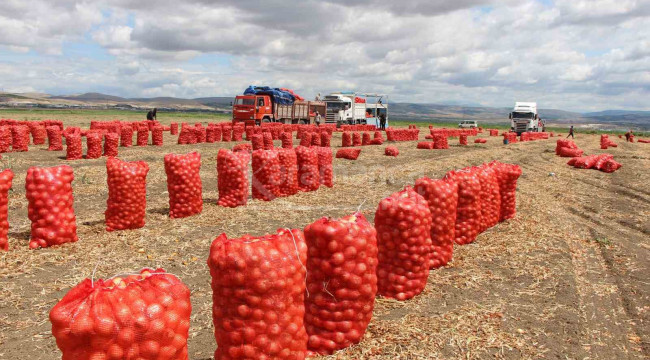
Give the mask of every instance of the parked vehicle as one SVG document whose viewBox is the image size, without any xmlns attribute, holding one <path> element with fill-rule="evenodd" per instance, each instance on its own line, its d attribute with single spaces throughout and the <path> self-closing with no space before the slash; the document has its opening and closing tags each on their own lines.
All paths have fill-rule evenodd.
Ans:
<svg viewBox="0 0 650 360">
<path fill-rule="evenodd" d="M 348 92 L 337 92 L 325 96 L 324 100 L 327 104 L 327 110 L 325 118 L 325 123 L 336 123 L 338 127 L 343 124 L 372 124 L 380 127 L 379 119 L 383 114 L 386 118 L 386 122 L 388 125 L 388 112 L 387 95 L 379 94 L 371 94 Z"/>
<path fill-rule="evenodd" d="M 537 109 L 537 102 L 516 102 L 513 111 L 509 114 L 509 118 L 511 121 L 511 131 L 515 132 L 519 135 L 524 132 L 541 132 L 545 131 L 545 122 L 539 117 Z"/>
<path fill-rule="evenodd" d="M 278 122 L 292 124 L 309 124 L 313 123 L 317 111 L 323 118 L 327 110 L 327 104 L 323 101 L 308 101 L 297 95 L 288 89 L 273 88 L 267 87 L 255 87 L 251 86 L 245 90 L 243 95 L 236 96 L 233 105 L 232 113 L 233 115 L 232 122 L 254 122 L 258 125 L 264 122 Z"/>
<path fill-rule="evenodd" d="M 477 121 L 473 120 L 464 120 L 460 122 L 458 126 L 460 128 L 477 128 L 478 126 Z"/>
</svg>

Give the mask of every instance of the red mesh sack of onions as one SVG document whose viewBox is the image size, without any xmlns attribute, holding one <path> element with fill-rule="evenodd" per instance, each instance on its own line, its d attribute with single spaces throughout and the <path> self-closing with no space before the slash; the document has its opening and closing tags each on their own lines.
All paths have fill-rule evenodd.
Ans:
<svg viewBox="0 0 650 360">
<path fill-rule="evenodd" d="M 109 192 L 107 202 L 107 209 L 105 213 L 106 230 L 110 231 L 142 228 L 145 224 L 146 198 L 146 177 L 149 170 L 147 163 L 143 161 L 133 162 L 126 162 L 114 157 L 109 157 L 106 162 L 107 170 L 107 179 Z"/>
<path fill-rule="evenodd" d="M 217 159 L 218 183 L 219 198 L 218 205 L 226 207 L 236 207 L 242 205 L 246 205 L 248 197 L 248 189 L 249 185 L 248 176 L 248 164 L 250 161 L 250 155 L 246 152 L 232 152 L 226 149 L 219 149 Z"/>
<path fill-rule="evenodd" d="M 86 157 L 88 159 L 95 159 L 101 157 L 102 153 L 102 140 L 103 138 L 102 133 L 93 131 L 92 131 L 87 134 L 86 139 L 87 150 Z"/>
<path fill-rule="evenodd" d="M 436 134 L 433 139 L 433 143 L 434 143 L 433 149 L 449 149 L 448 140 L 447 136 L 443 134 Z"/>
<path fill-rule="evenodd" d="M 430 141 L 424 141 L 422 142 L 418 142 L 417 147 L 417 149 L 430 149 L 428 150 L 434 149 L 435 143 Z"/>
<path fill-rule="evenodd" d="M 20 152 L 29 151 L 28 146 L 30 142 L 29 134 L 30 135 L 29 127 L 21 125 L 11 126 L 12 134 L 12 150 L 16 152 Z"/>
<path fill-rule="evenodd" d="M 219 142 L 222 141 L 222 134 L 223 132 L 221 126 L 215 126 L 213 132 L 214 130 L 214 134 L 215 142 Z"/>
<path fill-rule="evenodd" d="M 362 146 L 362 138 L 360 133 L 356 132 L 352 134 L 352 146 Z"/>
<path fill-rule="evenodd" d="M 280 195 L 280 188 L 282 181 L 282 173 L 277 150 L 255 150 L 252 154 L 252 198 L 267 201 L 273 200 Z"/>
<path fill-rule="evenodd" d="M 0 153 L 3 153 L 11 151 L 12 143 L 13 141 L 11 128 L 7 126 L 0 126 Z M 59 129 L 59 137 L 61 132 Z M 59 140 L 59 143 L 61 143 L 61 140 Z M 61 149 L 59 150 L 62 150 L 62 146 L 61 144 Z M 50 144 L 52 143 L 50 140 Z"/>
<path fill-rule="evenodd" d="M 36 145 L 41 145 L 45 144 L 46 136 L 47 138 L 47 133 L 45 127 L 39 124 L 31 127 L 30 130 L 32 136 L 33 142 Z"/>
<path fill-rule="evenodd" d="M 616 171 L 622 167 L 622 166 L 623 165 L 616 161 L 612 158 L 613 159 L 608 159 L 602 166 L 599 170 L 606 173 L 612 173 Z"/>
<path fill-rule="evenodd" d="M 263 139 L 264 150 L 272 150 L 274 147 L 273 138 L 271 133 L 269 132 L 264 132 L 262 133 Z"/>
<path fill-rule="evenodd" d="M 32 167 L 28 169 L 25 186 L 28 203 L 28 217 L 31 221 L 31 238 L 29 248 L 47 247 L 77 241 L 77 233 L 76 218 L 73 206 L 74 200 L 72 188 L 72 182 L 74 178 L 73 169 L 66 165 L 47 168 Z"/>
<path fill-rule="evenodd" d="M 462 133 L 459 137 L 459 144 L 463 146 L 469 145 L 468 144 L 468 136 L 463 134 Z"/>
<path fill-rule="evenodd" d="M 491 167 L 484 164 L 480 166 L 479 165 L 477 174 L 481 185 L 481 210 L 482 214 L 481 219 L 481 233 L 499 223 L 501 202 L 499 183 L 496 173 L 492 167 Z"/>
<path fill-rule="evenodd" d="M 62 133 L 61 129 L 57 126 L 49 126 L 46 128 L 48 140 L 48 151 L 63 151 Z M 2 131 L 0 131 L 0 140 L 2 136 Z"/>
<path fill-rule="evenodd" d="M 64 359 L 76 360 L 119 359 L 165 359 L 188 360 L 187 340 L 189 333 L 191 306 L 189 289 L 176 276 L 167 273 L 162 269 L 143 269 L 139 273 L 105 280 L 101 279 L 96 280 L 86 279 L 69 291 L 50 311 L 49 318 L 52 325 L 52 333 Z"/>
<path fill-rule="evenodd" d="M 163 144 L 163 127 L 161 126 L 154 126 L 152 129 L 152 144 L 155 146 L 162 146 Z"/>
<path fill-rule="evenodd" d="M 243 140 L 244 126 L 240 126 L 234 126 L 233 129 L 233 141 L 241 141 Z"/>
<path fill-rule="evenodd" d="M 279 189 L 280 196 L 284 197 L 294 195 L 299 192 L 298 177 L 298 171 L 297 156 L 294 148 L 288 149 L 280 149 L 278 152 L 278 158 L 283 176 L 282 177 L 283 182 Z"/>
<path fill-rule="evenodd" d="M 264 148 L 264 140 L 262 135 L 260 134 L 256 134 L 251 136 L 251 140 L 252 148 L 254 151 L 257 150 L 263 150 Z"/>
<path fill-rule="evenodd" d="M 113 133 L 108 133 L 104 135 L 104 151 L 103 155 L 107 157 L 114 157 L 118 156 L 118 147 L 120 139 L 120 135 Z"/>
<path fill-rule="evenodd" d="M 138 146 L 146 146 L 148 145 L 149 137 L 149 130 L 146 124 L 140 124 L 137 129 L 136 144 Z"/>
<path fill-rule="evenodd" d="M 280 135 L 280 139 L 282 143 L 282 148 L 286 149 L 290 149 L 293 148 L 293 141 L 291 132 L 284 132 Z"/>
<path fill-rule="evenodd" d="M 433 269 L 444 266 L 452 259 L 454 246 L 458 199 L 458 186 L 455 182 L 446 180 L 434 180 L 424 177 L 415 181 L 415 191 L 421 195 L 427 200 L 432 218 L 431 235 L 432 245 L 428 268 Z"/>
<path fill-rule="evenodd" d="M 300 191 L 307 192 L 316 190 L 320 187 L 319 166 L 319 158 L 316 148 L 312 148 L 301 146 L 297 146 L 295 150 L 297 156 L 298 172 L 298 183 Z"/>
<path fill-rule="evenodd" d="M 481 229 L 481 186 L 476 169 L 465 168 L 467 169 L 451 171 L 446 174 L 445 179 L 455 182 L 458 186 L 458 191 L 459 195 L 458 199 L 457 212 L 455 227 L 455 243 L 459 245 L 464 245 L 474 242 Z"/>
<path fill-rule="evenodd" d="M 477 138 L 479 139 L 475 139 L 474 143 L 479 143 L 483 144 L 487 142 L 487 139 L 481 138 Z"/>
<path fill-rule="evenodd" d="M 243 151 L 248 153 L 252 153 L 253 150 L 251 144 L 249 143 L 243 143 L 239 144 L 236 144 L 232 149 L 233 152 Z"/>
<path fill-rule="evenodd" d="M 344 148 L 346 149 L 341 149 L 337 150 L 336 157 L 337 158 L 341 158 L 351 160 L 355 160 L 359 157 L 361 150 L 360 148 Z"/>
<path fill-rule="evenodd" d="M 305 300 L 305 327 L 309 336 L 308 349 L 319 354 L 329 354 L 360 342 L 371 319 L 377 288 L 377 232 L 361 213 L 357 213 L 338 219 L 322 218 L 305 227 L 305 236 L 308 248 L 307 271 L 307 296 Z"/>
<path fill-rule="evenodd" d="M 82 145 L 81 134 L 78 132 L 69 132 L 64 134 L 66 141 L 66 160 L 73 160 L 82 159 Z"/>
<path fill-rule="evenodd" d="M 206 129 L 206 143 L 214 143 L 217 141 L 215 132 L 215 128 L 216 128 L 213 124 L 209 124 L 207 128 Z"/>
<path fill-rule="evenodd" d="M 13 171 L 9 169 L 0 172 L 0 251 L 7 251 L 9 247 L 8 246 L 8 232 L 9 228 L 8 217 L 8 191 L 12 186 L 12 182 L 14 175 Z"/>
<path fill-rule="evenodd" d="M 342 137 L 342 147 L 351 147 L 352 145 L 352 137 L 351 133 L 347 132 L 343 132 Z"/>
<path fill-rule="evenodd" d="M 392 146 L 387 146 L 385 149 L 385 155 L 387 156 L 391 156 L 395 157 L 399 155 L 399 151 L 396 147 Z"/>
<path fill-rule="evenodd" d="M 316 150 L 318 154 L 319 178 L 321 184 L 331 188 L 333 185 L 333 156 L 331 148 L 327 147 L 318 147 Z"/>
<path fill-rule="evenodd" d="M 307 249 L 302 231 L 298 230 L 281 229 L 274 234 L 257 237 L 248 235 L 235 239 L 228 239 L 224 233 L 216 238 L 211 245 L 208 263 L 212 280 L 214 333 L 218 347 L 214 354 L 215 360 L 254 359 L 299 360 L 306 359 L 307 337 L 304 325 L 305 305 L 305 277 L 307 257 Z"/>
<path fill-rule="evenodd" d="M 171 123 L 170 124 L 170 134 L 173 135 L 178 135 L 178 123 L 173 122 Z"/>
<path fill-rule="evenodd" d="M 184 123 L 181 126 L 180 134 L 179 134 L 177 142 L 180 145 L 188 144 L 192 143 L 192 139 L 194 139 L 193 143 L 196 143 L 195 134 L 193 130 L 188 126 Z"/>
<path fill-rule="evenodd" d="M 316 146 L 320 147 L 321 145 L 321 138 L 320 134 L 314 132 L 311 136 L 311 146 Z"/>
<path fill-rule="evenodd" d="M 499 184 L 500 195 L 501 199 L 499 221 L 502 221 L 513 218 L 516 214 L 516 195 L 517 179 L 523 174 L 520 166 L 513 164 L 509 164 L 492 161 L 489 165 L 495 170 Z"/>
<path fill-rule="evenodd" d="M 167 187 L 169 195 L 170 218 L 182 218 L 201 213 L 203 208 L 202 191 L 202 183 L 200 175 L 201 161 L 201 156 L 197 151 L 191 153 L 182 155 L 178 154 L 167 154 L 164 158 L 165 170 L 167 177 Z"/>
<path fill-rule="evenodd" d="M 207 135 L 206 128 L 203 127 L 202 124 L 196 124 L 193 130 L 195 132 L 196 142 L 197 143 L 205 143 L 206 141 Z"/>
<path fill-rule="evenodd" d="M 427 200 L 408 186 L 407 188 L 381 200 L 375 214 L 375 228 L 377 232 L 378 254 L 377 277 L 377 294 L 402 301 L 410 299 L 422 292 L 426 285 L 430 269 L 429 262 L 431 246 L 431 230 L 432 218 Z"/>
<path fill-rule="evenodd" d="M 223 126 L 222 127 L 222 141 L 227 142 L 231 141 L 232 137 L 232 127 L 230 126 L 225 125 Z"/>
<path fill-rule="evenodd" d="M 303 132 L 299 146 L 307 147 L 311 146 L 312 140 L 312 136 L 313 136 L 311 132 Z"/>
<path fill-rule="evenodd" d="M 364 146 L 371 145 L 371 141 L 372 141 L 370 134 L 368 132 L 364 132 L 362 135 L 362 145 Z"/>
<path fill-rule="evenodd" d="M 129 124 L 122 124 L 120 136 L 120 146 L 123 147 L 131 147 L 133 143 L 133 127 Z"/>
</svg>

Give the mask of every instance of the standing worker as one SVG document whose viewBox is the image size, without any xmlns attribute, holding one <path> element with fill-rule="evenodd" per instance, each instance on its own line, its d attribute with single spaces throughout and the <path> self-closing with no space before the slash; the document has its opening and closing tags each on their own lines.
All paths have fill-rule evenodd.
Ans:
<svg viewBox="0 0 650 360">
<path fill-rule="evenodd" d="M 157 110 L 157 108 L 154 108 L 154 109 L 148 112 L 147 115 L 147 120 L 157 120 L 156 116 Z"/>
<path fill-rule="evenodd" d="M 319 92 L 315 98 L 315 101 L 320 101 L 321 99 L 321 95 Z"/>
<path fill-rule="evenodd" d="M 379 118 L 380 120 L 380 130 L 385 130 L 386 124 L 386 115 L 382 113 Z"/>
<path fill-rule="evenodd" d="M 630 140 L 633 136 L 633 134 L 632 130 L 629 130 L 626 134 L 625 132 L 626 142 L 630 142 Z"/>
<path fill-rule="evenodd" d="M 317 110 L 315 113 L 315 122 L 317 126 L 320 126 L 321 118 L 321 116 Z"/>
<path fill-rule="evenodd" d="M 571 137 L 574 139 L 574 126 L 572 125 L 569 130 L 569 135 L 568 133 L 567 138 L 570 136 Z"/>
</svg>

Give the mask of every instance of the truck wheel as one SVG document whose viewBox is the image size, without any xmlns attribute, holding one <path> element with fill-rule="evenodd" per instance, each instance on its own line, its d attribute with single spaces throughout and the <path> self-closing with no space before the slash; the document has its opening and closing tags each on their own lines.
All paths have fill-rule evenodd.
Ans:
<svg viewBox="0 0 650 360">
<path fill-rule="evenodd" d="M 262 120 L 263 123 L 270 123 L 271 121 L 272 120 L 268 117 L 264 117 Z"/>
<path fill-rule="evenodd" d="M 308 124 L 309 123 L 308 120 L 302 119 L 301 118 L 298 122 L 299 124 L 304 125 Z"/>
</svg>

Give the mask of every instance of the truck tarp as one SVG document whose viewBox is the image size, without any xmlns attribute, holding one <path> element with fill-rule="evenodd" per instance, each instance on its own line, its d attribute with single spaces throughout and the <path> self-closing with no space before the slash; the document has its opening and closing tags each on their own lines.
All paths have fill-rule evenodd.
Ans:
<svg viewBox="0 0 650 360">
<path fill-rule="evenodd" d="M 244 95 L 266 95 L 272 97 L 274 103 L 282 105 L 292 105 L 296 98 L 291 92 L 287 91 L 277 88 L 271 88 L 266 86 L 260 87 L 250 86 L 244 91 Z"/>
</svg>

